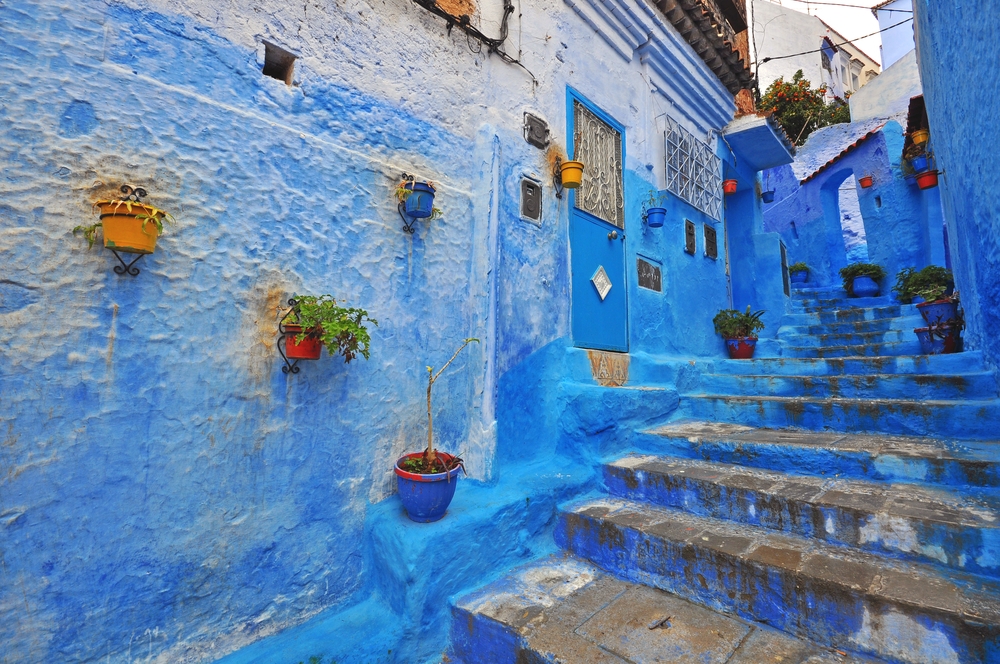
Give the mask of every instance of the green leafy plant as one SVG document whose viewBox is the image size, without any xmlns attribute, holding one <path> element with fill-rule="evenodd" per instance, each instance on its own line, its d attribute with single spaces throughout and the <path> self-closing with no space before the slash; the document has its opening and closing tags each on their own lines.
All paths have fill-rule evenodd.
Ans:
<svg viewBox="0 0 1000 664">
<path fill-rule="evenodd" d="M 656 190 L 651 189 L 648 194 L 647 198 L 645 201 L 645 207 L 647 210 L 653 208 L 660 208 L 664 205 L 666 198 L 665 194 L 661 194 Z"/>
<path fill-rule="evenodd" d="M 850 121 L 849 107 L 844 99 L 838 97 L 828 104 L 826 100 L 827 87 L 812 88 L 810 82 L 804 78 L 803 71 L 798 69 L 790 82 L 784 81 L 783 77 L 775 80 L 766 90 L 760 101 L 759 108 L 765 112 L 771 112 L 791 140 L 797 145 L 803 144 L 811 132 L 820 127 Z"/>
<path fill-rule="evenodd" d="M 413 186 L 416 182 L 415 178 L 403 179 L 396 187 L 394 191 L 394 197 L 398 203 L 402 203 L 406 201 L 413 192 Z M 439 219 L 443 217 L 443 211 L 437 207 L 432 207 L 431 215 L 427 219 L 431 221 Z M 427 181 L 423 183 L 436 192 L 436 185 L 431 181 Z"/>
<path fill-rule="evenodd" d="M 863 276 L 867 276 L 877 282 L 885 278 L 886 274 L 885 269 L 881 266 L 877 264 L 865 263 L 854 263 L 843 268 L 839 272 L 842 279 L 843 287 L 849 294 L 853 295 L 853 282 L 855 277 Z"/>
<path fill-rule="evenodd" d="M 809 270 L 809 266 L 804 262 L 797 262 L 788 266 L 789 272 L 800 272 Z"/>
<path fill-rule="evenodd" d="M 175 219 L 168 212 L 145 203 L 141 203 L 129 200 L 113 199 L 94 202 L 94 208 L 107 205 L 115 206 L 113 212 L 117 212 L 123 205 L 130 215 L 133 207 L 141 208 L 142 212 L 134 217 L 142 221 L 142 229 L 145 233 L 147 224 L 152 224 L 156 227 L 158 235 L 162 234 L 164 229 L 163 222 L 175 223 Z M 88 244 L 88 250 L 96 243 L 98 229 L 102 229 L 103 225 L 101 221 L 88 225 L 79 225 L 73 228 L 73 235 L 82 232 Z"/>
<path fill-rule="evenodd" d="M 428 431 L 428 443 L 423 455 L 419 457 L 408 459 L 399 465 L 405 471 L 421 474 L 448 472 L 457 467 L 464 467 L 462 459 L 457 455 L 448 460 L 439 457 L 435 451 L 433 440 L 433 425 L 431 399 L 433 385 L 447 368 L 470 343 L 480 343 L 479 338 L 467 338 L 446 363 L 435 374 L 432 366 L 427 366 L 428 382 L 426 395 L 427 403 Z"/>
<path fill-rule="evenodd" d="M 944 267 L 930 265 L 918 271 L 913 268 L 904 268 L 897 273 L 896 284 L 892 289 L 899 301 L 905 303 L 910 303 L 915 296 L 919 296 L 930 302 L 941 299 L 949 288 L 953 287 L 954 282 L 952 272 Z"/>
<path fill-rule="evenodd" d="M 355 359 L 359 353 L 367 360 L 369 356 L 370 334 L 365 326 L 366 322 L 377 326 L 379 322 L 370 318 L 366 310 L 339 306 L 334 298 L 328 294 L 319 296 L 296 296 L 292 311 L 286 320 L 286 325 L 298 325 L 301 329 L 296 336 L 296 342 L 300 343 L 307 337 L 317 339 L 325 346 L 331 355 L 343 355 L 346 364 Z"/>
<path fill-rule="evenodd" d="M 757 331 L 764 329 L 765 325 L 761 319 L 766 310 L 751 313 L 751 308 L 748 304 L 745 313 L 734 309 L 723 309 L 714 317 L 713 322 L 716 332 L 726 339 L 747 338 L 757 339 Z"/>
</svg>

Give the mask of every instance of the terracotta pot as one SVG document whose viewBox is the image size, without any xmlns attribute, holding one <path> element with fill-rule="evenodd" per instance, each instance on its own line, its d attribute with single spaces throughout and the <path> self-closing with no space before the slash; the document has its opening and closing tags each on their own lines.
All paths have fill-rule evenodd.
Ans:
<svg viewBox="0 0 1000 664">
<path fill-rule="evenodd" d="M 938 170 L 931 170 L 917 175 L 916 179 L 918 186 L 921 190 L 932 188 L 938 185 Z"/>
<path fill-rule="evenodd" d="M 923 129 L 919 129 L 911 132 L 911 138 L 914 143 L 919 145 L 925 143 L 929 140 L 929 130 Z"/>
<path fill-rule="evenodd" d="M 582 182 L 582 175 L 584 167 L 584 163 L 577 161 L 566 161 L 561 164 L 561 173 L 563 188 L 572 189 L 579 187 Z"/>
<path fill-rule="evenodd" d="M 292 324 L 284 326 L 286 331 L 285 342 L 285 352 L 288 359 L 313 360 L 319 360 L 323 345 L 320 339 L 316 337 L 306 336 L 301 342 L 295 341 L 302 330 L 301 326 Z"/>
<path fill-rule="evenodd" d="M 749 359 L 753 357 L 757 341 L 757 338 L 747 337 L 739 338 L 726 338 L 725 342 L 730 359 Z"/>
<path fill-rule="evenodd" d="M 99 208 L 105 247 L 124 253 L 149 254 L 154 252 L 159 232 L 154 219 L 161 220 L 163 213 L 140 203 L 129 203 L 114 201 L 99 201 L 95 205 Z"/>
<path fill-rule="evenodd" d="M 738 186 L 738 181 L 734 179 L 728 179 L 723 181 L 723 188 L 724 194 L 729 195 L 736 193 Z"/>
<path fill-rule="evenodd" d="M 870 188 L 873 184 L 873 176 L 864 176 L 859 179 L 859 183 L 862 188 Z"/>
</svg>

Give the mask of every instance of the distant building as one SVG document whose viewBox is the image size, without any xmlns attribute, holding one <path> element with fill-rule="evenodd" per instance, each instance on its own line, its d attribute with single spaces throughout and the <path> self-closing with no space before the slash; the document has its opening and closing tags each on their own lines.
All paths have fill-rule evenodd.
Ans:
<svg viewBox="0 0 1000 664">
<path fill-rule="evenodd" d="M 877 62 L 819 18 L 766 1 L 756 0 L 752 7 L 753 38 L 750 45 L 750 57 L 762 92 L 779 76 L 789 81 L 800 68 L 813 86 L 826 85 L 829 98 L 842 97 L 858 90 L 880 73 L 881 69 Z"/>
<path fill-rule="evenodd" d="M 873 7 L 872 11 L 878 20 L 882 43 L 880 49 L 883 70 L 889 67 L 915 48 L 912 19 L 913 15 L 912 0 L 886 0 Z"/>
</svg>

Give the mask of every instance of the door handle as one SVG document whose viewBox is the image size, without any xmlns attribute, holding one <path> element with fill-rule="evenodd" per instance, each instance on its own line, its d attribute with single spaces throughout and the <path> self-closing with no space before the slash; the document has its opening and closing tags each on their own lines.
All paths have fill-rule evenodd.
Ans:
<svg viewBox="0 0 1000 664">
<path fill-rule="evenodd" d="M 618 236 L 617 231 L 613 230 L 607 236 L 609 240 L 614 240 L 618 238 Z"/>
</svg>

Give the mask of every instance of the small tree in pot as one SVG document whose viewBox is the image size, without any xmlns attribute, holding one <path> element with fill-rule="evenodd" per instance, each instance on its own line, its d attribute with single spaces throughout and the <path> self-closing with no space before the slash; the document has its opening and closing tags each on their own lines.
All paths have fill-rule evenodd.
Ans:
<svg viewBox="0 0 1000 664">
<path fill-rule="evenodd" d="M 753 356 L 757 340 L 757 332 L 764 329 L 765 325 L 761 319 L 766 310 L 752 312 L 749 304 L 744 313 L 734 309 L 722 309 L 713 319 L 716 332 L 724 338 L 729 355 L 731 359 L 749 359 Z"/>
</svg>

